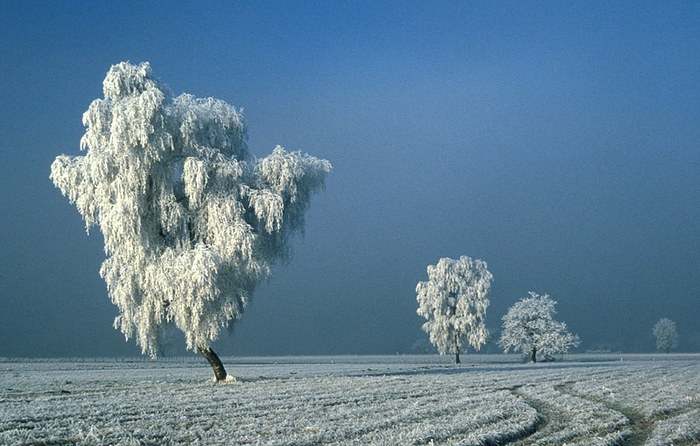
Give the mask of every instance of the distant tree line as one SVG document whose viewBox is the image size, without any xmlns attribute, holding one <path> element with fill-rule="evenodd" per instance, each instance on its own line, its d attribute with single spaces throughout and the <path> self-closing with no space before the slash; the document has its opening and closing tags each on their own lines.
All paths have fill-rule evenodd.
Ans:
<svg viewBox="0 0 700 446">
<path fill-rule="evenodd" d="M 418 307 L 417 313 L 427 320 L 421 328 L 429 335 L 429 340 L 441 355 L 455 354 L 455 362 L 460 364 L 460 355 L 469 345 L 478 351 L 490 338 L 485 323 L 485 314 L 490 302 L 486 296 L 493 278 L 484 261 L 463 256 L 456 260 L 442 257 L 436 265 L 427 266 L 428 280 L 419 282 L 416 288 Z M 542 295 L 530 291 L 529 296 L 520 300 L 510 307 L 504 316 L 500 338 L 497 343 L 505 354 L 511 351 L 521 353 L 533 363 L 539 360 L 551 361 L 581 344 L 578 335 L 569 332 L 566 323 L 554 320 L 556 302 L 546 294 Z M 678 336 L 674 322 L 664 317 L 653 327 L 657 350 L 668 352 L 678 346 Z M 424 352 L 430 350 L 427 342 L 416 341 L 413 346 L 414 350 Z"/>
</svg>

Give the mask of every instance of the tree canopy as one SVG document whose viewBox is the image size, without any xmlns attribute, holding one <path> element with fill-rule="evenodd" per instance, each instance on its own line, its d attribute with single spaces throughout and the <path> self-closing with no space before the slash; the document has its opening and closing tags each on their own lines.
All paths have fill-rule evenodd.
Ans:
<svg viewBox="0 0 700 446">
<path fill-rule="evenodd" d="M 257 284 L 270 274 L 271 264 L 287 254 L 289 236 L 302 229 L 311 194 L 322 188 L 331 163 L 277 146 L 270 156 L 257 160 L 248 152 L 246 127 L 240 110 L 213 98 L 199 99 L 186 93 L 175 97 L 166 85 L 154 77 L 148 62 L 137 65 L 122 63 L 112 66 L 103 82 L 104 98 L 94 100 L 82 117 L 86 131 L 80 142 L 85 156 L 58 156 L 51 166 L 51 180 L 77 207 L 88 229 L 97 224 L 103 235 L 107 258 L 99 271 L 119 312 L 114 324 L 128 339 L 134 337 L 144 353 L 156 355 L 161 337 L 173 326 L 183 331 L 188 349 L 205 348 L 219 336 L 221 329 L 239 319 Z"/>
<path fill-rule="evenodd" d="M 445 258 L 440 259 L 437 264 L 428 266 L 427 271 L 429 280 L 418 283 L 416 289 L 419 306 L 417 313 L 427 319 L 421 328 L 429 334 L 431 343 L 436 346 L 440 354 L 453 353 L 459 363 L 459 352 L 469 345 L 478 350 L 486 341 L 487 331 L 484 320 L 489 301 L 486 297 L 493 277 L 487 268 L 486 262 L 463 256 L 456 260 Z"/>
<path fill-rule="evenodd" d="M 555 321 L 553 317 L 556 313 L 555 309 L 556 301 L 552 300 L 547 294 L 541 296 L 531 290 L 529 298 L 522 299 L 510 307 L 503 319 L 503 328 L 499 344 L 506 353 L 511 350 L 530 355 L 531 361 L 536 363 L 537 353 L 539 353 L 548 359 L 554 357 L 554 355 L 566 353 L 570 348 L 579 345 L 579 336 L 570 333 L 564 322 Z"/>
<path fill-rule="evenodd" d="M 657 322 L 653 328 L 653 333 L 656 339 L 656 346 L 657 350 L 668 352 L 678 347 L 678 335 L 675 322 L 667 318 L 662 318 Z"/>
</svg>

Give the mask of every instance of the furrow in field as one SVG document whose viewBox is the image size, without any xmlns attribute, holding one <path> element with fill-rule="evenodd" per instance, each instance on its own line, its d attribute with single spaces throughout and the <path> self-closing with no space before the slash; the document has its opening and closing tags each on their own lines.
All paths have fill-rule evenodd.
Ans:
<svg viewBox="0 0 700 446">
<path fill-rule="evenodd" d="M 207 381 L 210 371 L 181 366 L 150 368 L 135 363 L 133 369 L 107 370 L 72 370 L 63 363 L 61 371 L 34 370 L 35 364 L 11 365 L 12 369 L 0 374 L 0 444 L 226 444 L 305 445 L 439 444 L 446 445 L 621 444 L 696 444 L 700 436 L 700 373 L 696 361 L 679 362 L 600 364 L 601 365 L 561 364 L 523 365 L 471 368 L 441 368 L 379 374 L 374 363 L 361 367 L 326 365 L 309 367 L 276 365 L 241 368 L 246 374 L 240 382 L 217 385 Z M 356 371 L 366 369 L 371 374 L 359 375 Z"/>
<path fill-rule="evenodd" d="M 671 368 L 666 364 L 641 367 L 637 366 L 611 373 L 601 379 L 575 382 L 560 389 L 572 395 L 602 404 L 611 409 L 621 412 L 631 420 L 631 434 L 619 444 L 627 446 L 672 444 L 700 439 L 700 372 L 696 365 L 681 365 Z M 664 438 L 675 438 L 670 440 Z"/>
<path fill-rule="evenodd" d="M 400 444 L 453 444 L 472 445 L 499 444 L 511 438 L 518 438 L 534 428 L 538 421 L 537 412 L 507 392 L 498 392 L 471 398 L 453 394 L 445 395 L 455 402 L 449 405 L 440 400 L 431 410 L 422 410 L 416 411 L 408 407 L 397 417 L 388 417 L 380 428 L 372 429 L 351 430 L 335 444 L 372 444 L 381 443 L 383 438 L 395 439 Z"/>
<path fill-rule="evenodd" d="M 616 444 L 627 435 L 627 427 L 629 420 L 620 413 L 609 409 L 602 405 L 562 393 L 551 384 L 533 384 L 525 385 L 514 391 L 529 404 L 536 408 L 545 420 L 538 430 L 528 437 L 515 443 L 519 445 L 576 444 L 589 444 L 612 445 Z"/>
</svg>

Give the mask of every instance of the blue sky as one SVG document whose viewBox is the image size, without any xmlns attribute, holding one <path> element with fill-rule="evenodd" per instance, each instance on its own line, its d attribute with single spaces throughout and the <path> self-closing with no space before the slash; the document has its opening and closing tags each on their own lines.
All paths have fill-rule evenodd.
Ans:
<svg viewBox="0 0 700 446">
<path fill-rule="evenodd" d="M 700 350 L 700 261 L 700 3 L 686 2 L 349 2 L 337 6 L 334 2 L 171 2 L 166 5 L 141 2 L 2 2 L 0 8 L 0 127 L 3 161 L 0 165 L 0 274 L 0 356 L 127 355 L 139 352 L 110 326 L 116 313 L 97 270 L 104 256 L 98 230 L 87 237 L 80 216 L 48 179 L 50 163 L 60 154 L 78 154 L 82 112 L 102 94 L 101 82 L 112 63 L 150 61 L 154 73 L 178 93 L 219 98 L 244 109 L 249 128 L 249 149 L 262 157 L 278 144 L 330 160 L 335 165 L 325 190 L 312 201 L 305 236 L 293 241 L 294 258 L 261 287 L 234 333 L 216 344 L 222 354 L 405 353 L 422 335 L 415 297 L 415 283 L 427 279 L 425 268 L 440 258 L 465 255 L 486 260 L 495 278 L 486 320 L 495 332 L 507 308 L 532 290 L 558 300 L 559 317 L 581 336 L 584 348 L 614 347 L 632 351 L 653 349 L 652 326 L 662 316 L 676 320 L 683 350 Z"/>
</svg>

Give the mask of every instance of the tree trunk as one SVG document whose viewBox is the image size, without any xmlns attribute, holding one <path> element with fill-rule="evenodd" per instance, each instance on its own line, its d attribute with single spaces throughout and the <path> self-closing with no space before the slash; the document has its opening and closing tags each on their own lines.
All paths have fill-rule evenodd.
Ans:
<svg viewBox="0 0 700 446">
<path fill-rule="evenodd" d="M 211 366 L 214 372 L 215 376 L 217 382 L 223 381 L 227 378 L 227 373 L 221 361 L 216 353 L 209 347 L 201 347 L 197 347 L 203 355 L 207 360 Z"/>
<path fill-rule="evenodd" d="M 461 363 L 459 355 L 459 350 L 458 337 L 455 333 L 455 342 L 456 358 L 455 360 L 456 364 L 460 364 Z"/>
<path fill-rule="evenodd" d="M 536 347 L 533 347 L 531 355 L 531 363 L 536 363 L 536 351 L 537 351 Z"/>
</svg>

